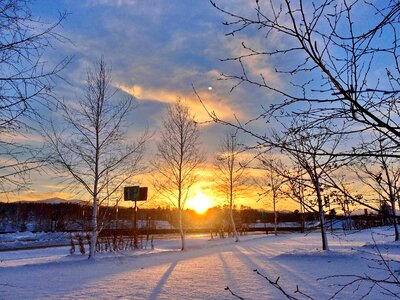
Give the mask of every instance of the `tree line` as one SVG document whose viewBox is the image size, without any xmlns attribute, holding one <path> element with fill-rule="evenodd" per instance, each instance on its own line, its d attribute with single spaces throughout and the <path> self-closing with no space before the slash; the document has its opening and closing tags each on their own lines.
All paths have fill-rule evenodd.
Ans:
<svg viewBox="0 0 400 300">
<path fill-rule="evenodd" d="M 91 229 L 92 208 L 90 205 L 86 205 L 75 203 L 60 203 L 54 204 L 35 202 L 12 202 L 8 203 L 0 203 L 0 213 L 2 217 L 0 224 L 0 232 L 32 231 L 36 232 L 47 231 L 45 232 L 55 231 L 59 232 L 68 231 L 87 231 Z M 185 209 L 183 212 L 184 222 L 187 228 L 199 228 L 206 232 L 209 230 L 219 229 L 224 222 L 226 228 L 230 222 L 230 213 L 229 206 L 226 205 L 222 207 L 218 206 L 210 208 L 203 214 L 199 214 L 195 211 L 190 209 Z M 133 225 L 133 208 L 122 206 L 117 210 L 115 206 L 109 207 L 100 207 L 98 212 L 100 224 L 105 228 L 112 229 L 128 229 L 132 231 Z M 177 208 L 173 207 L 159 207 L 157 208 L 140 208 L 137 213 L 138 219 L 141 223 L 141 227 L 147 226 L 146 221 L 165 221 L 169 223 L 172 228 L 179 228 L 179 213 Z M 233 215 L 237 225 L 241 224 L 274 223 L 274 213 L 272 212 L 244 207 L 239 208 L 233 208 Z M 293 212 L 278 213 L 280 222 L 299 222 L 302 218 L 297 210 Z M 314 213 L 309 213 L 304 216 L 306 221 L 314 221 L 318 218 Z M 157 229 L 156 224 L 152 228 Z"/>
</svg>

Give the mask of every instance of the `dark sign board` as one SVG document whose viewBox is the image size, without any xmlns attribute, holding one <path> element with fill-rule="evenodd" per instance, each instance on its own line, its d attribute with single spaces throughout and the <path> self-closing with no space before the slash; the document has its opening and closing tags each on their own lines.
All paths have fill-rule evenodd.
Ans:
<svg viewBox="0 0 400 300">
<path fill-rule="evenodd" d="M 127 201 L 146 201 L 147 199 L 148 188 L 146 187 L 133 186 L 131 187 L 124 187 L 124 200 Z"/>
</svg>

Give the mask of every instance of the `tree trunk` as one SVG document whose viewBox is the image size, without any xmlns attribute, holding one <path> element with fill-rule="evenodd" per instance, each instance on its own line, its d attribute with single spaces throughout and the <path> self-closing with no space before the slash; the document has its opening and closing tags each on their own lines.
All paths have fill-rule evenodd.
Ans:
<svg viewBox="0 0 400 300">
<path fill-rule="evenodd" d="M 391 207 L 393 224 L 395 233 L 395 241 L 399 241 L 399 229 L 397 216 L 396 201 L 392 186 L 388 172 L 386 165 L 385 163 L 385 168 L 388 181 L 389 188 L 389 192 Z"/>
<path fill-rule="evenodd" d="M 179 204 L 179 226 L 181 242 L 181 250 L 182 252 L 185 248 L 185 236 L 183 228 L 183 217 L 182 208 Z"/>
<path fill-rule="evenodd" d="M 303 196 L 300 197 L 302 197 L 300 203 L 300 207 L 301 207 L 300 211 L 301 215 L 301 233 L 304 233 L 305 231 L 305 211 L 303 203 L 304 199 L 303 201 Z"/>
<path fill-rule="evenodd" d="M 400 198 L 398 201 L 398 206 L 400 211 Z"/>
<path fill-rule="evenodd" d="M 98 195 L 99 173 L 99 157 L 100 153 L 99 136 L 99 109 L 98 109 L 96 129 L 96 137 L 95 160 L 94 172 L 93 195 L 93 201 L 92 224 L 92 234 L 90 247 L 89 252 L 89 259 L 94 260 L 95 256 L 96 247 L 98 230 L 97 218 L 98 210 Z"/>
<path fill-rule="evenodd" d="M 385 173 L 388 185 L 389 190 L 389 194 L 391 206 L 393 224 L 395 233 L 395 241 L 399 241 L 399 232 L 397 216 L 396 203 L 395 195 L 393 190 L 392 181 L 391 176 L 390 178 L 388 167 L 385 160 L 384 161 L 383 154 L 382 155 L 382 164 L 385 171 Z"/>
<path fill-rule="evenodd" d="M 230 220 L 232 228 L 234 239 L 235 237 L 235 242 L 239 242 L 239 238 L 238 234 L 236 230 L 236 226 L 234 221 L 233 212 L 233 177 L 232 179 L 233 174 L 233 170 L 231 170 L 230 179 L 230 216 Z"/>
<path fill-rule="evenodd" d="M 231 207 L 230 212 L 230 219 L 233 232 L 233 235 L 235 239 L 235 242 L 239 242 L 239 240 L 238 233 L 237 233 L 235 224 L 233 214 L 233 210 Z"/>
<path fill-rule="evenodd" d="M 97 199 L 95 196 L 93 200 L 92 220 L 92 233 L 90 246 L 89 251 L 89 257 L 87 257 L 91 260 L 94 260 L 95 256 L 95 249 L 97 241 L 97 212 L 98 208 L 97 203 Z"/>
<path fill-rule="evenodd" d="M 275 187 L 273 186 L 273 202 L 274 218 L 274 234 L 277 235 L 277 229 L 278 217 L 276 209 L 276 198 Z"/>
<path fill-rule="evenodd" d="M 396 201 L 393 191 L 393 189 L 390 181 L 388 181 L 389 183 L 389 192 L 391 207 L 393 224 L 395 233 L 395 241 L 399 241 L 399 228 L 397 216 Z M 389 177 L 388 178 L 389 180 Z"/>
<path fill-rule="evenodd" d="M 315 182 L 317 194 L 318 207 L 319 211 L 319 215 L 320 227 L 322 243 L 322 250 L 327 251 L 329 251 L 327 236 L 325 225 L 325 215 L 323 207 L 322 197 L 320 188 L 320 184 L 318 178 L 316 178 Z"/>
<path fill-rule="evenodd" d="M 274 200 L 274 234 L 277 235 L 277 226 L 278 218 L 276 208 L 276 204 Z"/>
<path fill-rule="evenodd" d="M 277 190 L 274 181 L 272 173 L 272 163 L 271 161 L 270 176 L 270 182 L 272 191 L 273 201 L 274 220 L 274 231 L 275 237 L 277 234 L 277 219 L 276 202 L 276 192 Z"/>
<path fill-rule="evenodd" d="M 397 214 L 396 203 L 394 199 L 391 202 L 393 218 L 393 221 L 395 233 L 395 241 L 399 241 L 399 227 L 398 223 Z"/>
<path fill-rule="evenodd" d="M 179 173 L 179 177 L 178 194 L 178 201 L 179 221 L 179 229 L 181 241 L 181 251 L 185 250 L 185 236 L 183 224 L 183 213 L 182 194 L 182 185 L 181 181 L 182 175 L 181 176 L 182 169 L 180 165 Z"/>
</svg>

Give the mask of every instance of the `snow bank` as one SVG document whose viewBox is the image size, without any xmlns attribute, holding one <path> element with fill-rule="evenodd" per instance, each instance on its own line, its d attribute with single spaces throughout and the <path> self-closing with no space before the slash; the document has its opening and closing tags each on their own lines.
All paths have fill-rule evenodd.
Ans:
<svg viewBox="0 0 400 300">
<path fill-rule="evenodd" d="M 17 233 L 0 234 L 0 250 L 22 249 L 26 248 L 43 247 L 55 246 L 60 245 L 64 245 L 68 244 L 70 234 L 66 233 L 50 232 L 51 233 L 40 232 L 36 233 L 28 232 L 15 232 Z"/>
</svg>

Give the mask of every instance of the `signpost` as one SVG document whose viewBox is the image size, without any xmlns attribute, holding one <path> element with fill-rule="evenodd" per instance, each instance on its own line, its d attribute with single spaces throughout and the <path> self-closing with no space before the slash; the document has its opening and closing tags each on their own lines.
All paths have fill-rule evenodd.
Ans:
<svg viewBox="0 0 400 300">
<path fill-rule="evenodd" d="M 134 248 L 136 249 L 138 248 L 137 237 L 137 201 L 147 201 L 148 187 L 132 186 L 130 187 L 124 187 L 124 200 L 127 201 L 134 201 Z"/>
</svg>

